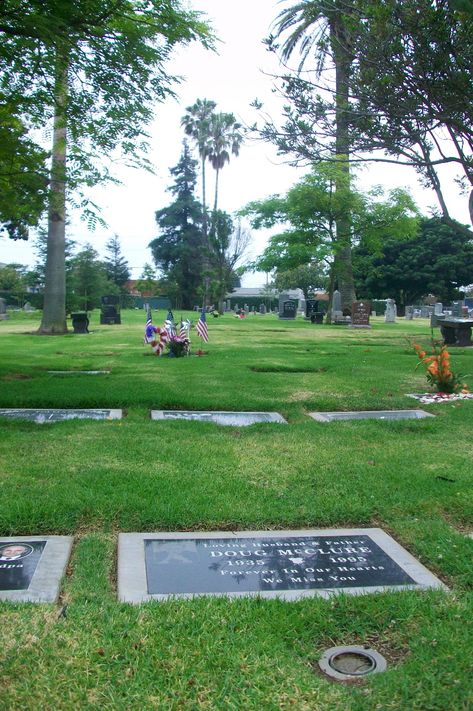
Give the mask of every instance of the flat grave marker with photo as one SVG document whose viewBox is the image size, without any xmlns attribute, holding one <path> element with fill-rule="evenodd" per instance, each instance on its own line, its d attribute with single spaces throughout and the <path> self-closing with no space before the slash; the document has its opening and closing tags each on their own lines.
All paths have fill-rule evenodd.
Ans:
<svg viewBox="0 0 473 711">
<path fill-rule="evenodd" d="M 70 555 L 73 538 L 66 536 L 22 536 L 18 537 L 0 537 L 0 600 L 9 600 L 15 602 L 26 602 L 53 603 L 57 601 L 61 579 L 65 571 Z"/>
<path fill-rule="evenodd" d="M 138 533 L 119 534 L 118 592 L 120 601 L 135 603 L 151 600 L 166 600 L 173 597 L 192 597 L 197 595 L 226 596 L 257 596 L 293 600 L 307 596 L 328 596 L 341 592 L 352 594 L 405 589 L 445 588 L 443 584 L 392 538 L 379 528 L 358 528 L 291 531 Z"/>
</svg>

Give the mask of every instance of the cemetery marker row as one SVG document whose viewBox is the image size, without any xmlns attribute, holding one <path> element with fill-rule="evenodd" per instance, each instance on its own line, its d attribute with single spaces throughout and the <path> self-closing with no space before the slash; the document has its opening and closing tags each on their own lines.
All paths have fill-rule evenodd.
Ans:
<svg viewBox="0 0 473 711">
<path fill-rule="evenodd" d="M 287 531 L 138 533 L 120 534 L 118 548 L 118 597 L 121 602 L 139 603 L 151 600 L 166 600 L 172 597 L 192 597 L 197 595 L 278 597 L 289 601 L 308 596 L 328 597 L 341 591 L 351 594 L 407 589 L 446 588 L 441 582 L 393 539 L 379 528 L 358 528 Z M 54 602 L 58 599 L 60 583 L 69 559 L 73 538 L 65 536 L 22 536 L 0 539 L 0 599 L 13 601 Z"/>
</svg>

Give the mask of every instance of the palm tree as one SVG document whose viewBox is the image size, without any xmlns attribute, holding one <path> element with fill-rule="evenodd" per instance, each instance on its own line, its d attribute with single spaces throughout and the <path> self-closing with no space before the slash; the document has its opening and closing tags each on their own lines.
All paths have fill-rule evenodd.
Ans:
<svg viewBox="0 0 473 711">
<path fill-rule="evenodd" d="M 230 160 L 230 154 L 238 156 L 243 137 L 240 124 L 236 121 L 235 116 L 231 113 L 222 113 L 214 114 L 211 119 L 209 147 L 207 157 L 216 172 L 213 214 L 217 212 L 218 199 L 219 177 L 220 171 Z"/>
<path fill-rule="evenodd" d="M 335 73 L 335 136 L 334 155 L 340 162 L 342 170 L 335 189 L 346 190 L 350 182 L 349 94 L 351 70 L 354 57 L 353 50 L 356 22 L 352 0 L 302 0 L 296 4 L 282 11 L 276 19 L 277 38 L 290 32 L 281 49 L 282 60 L 288 60 L 298 46 L 300 54 L 299 72 L 309 58 L 316 58 L 315 71 L 319 77 L 325 68 L 330 47 Z M 342 308 L 347 309 L 356 298 L 351 257 L 351 220 L 349 214 L 338 215 L 336 222 L 337 245 L 333 267 L 342 298 Z"/>
<path fill-rule="evenodd" d="M 205 240 L 207 236 L 207 219 L 206 196 L 205 169 L 205 162 L 209 154 L 211 125 L 211 121 L 217 104 L 213 101 L 205 99 L 198 99 L 193 105 L 186 108 L 186 113 L 182 118 L 181 123 L 186 134 L 194 140 L 197 145 L 198 150 L 201 161 L 202 185 L 203 232 Z"/>
</svg>

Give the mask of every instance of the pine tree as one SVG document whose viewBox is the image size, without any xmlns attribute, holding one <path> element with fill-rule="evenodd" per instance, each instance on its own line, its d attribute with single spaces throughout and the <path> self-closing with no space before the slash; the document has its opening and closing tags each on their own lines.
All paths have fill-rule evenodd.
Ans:
<svg viewBox="0 0 473 711">
<path fill-rule="evenodd" d="M 130 271 L 127 260 L 122 255 L 120 241 L 118 235 L 114 235 L 106 243 L 107 256 L 104 262 L 106 271 L 107 279 L 115 284 L 123 291 L 125 283 L 130 279 Z"/>
<path fill-rule="evenodd" d="M 181 157 L 176 166 L 169 170 L 174 179 L 174 184 L 167 189 L 174 196 L 174 201 L 168 206 L 156 212 L 156 220 L 161 234 L 149 244 L 157 268 L 161 270 L 165 279 L 177 284 L 177 307 L 191 308 L 200 301 L 204 289 L 203 276 L 206 256 L 205 240 L 202 228 L 202 208 L 195 196 L 197 176 L 196 169 L 197 161 L 192 158 L 187 142 L 184 142 Z"/>
</svg>

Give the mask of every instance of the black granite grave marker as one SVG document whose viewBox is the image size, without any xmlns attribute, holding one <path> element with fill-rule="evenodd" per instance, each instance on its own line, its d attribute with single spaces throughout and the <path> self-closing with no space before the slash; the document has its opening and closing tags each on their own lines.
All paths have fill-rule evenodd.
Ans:
<svg viewBox="0 0 473 711">
<path fill-rule="evenodd" d="M 149 539 L 144 541 L 148 595 L 156 595 L 253 592 L 356 588 L 415 585 L 415 581 L 368 535 L 319 535 L 321 536 L 266 538 L 225 538 Z"/>
<path fill-rule="evenodd" d="M 0 541 L 0 590 L 4 591 L 15 590 L 27 590 L 42 554 L 47 541 L 18 541 L 12 542 Z"/>
</svg>

